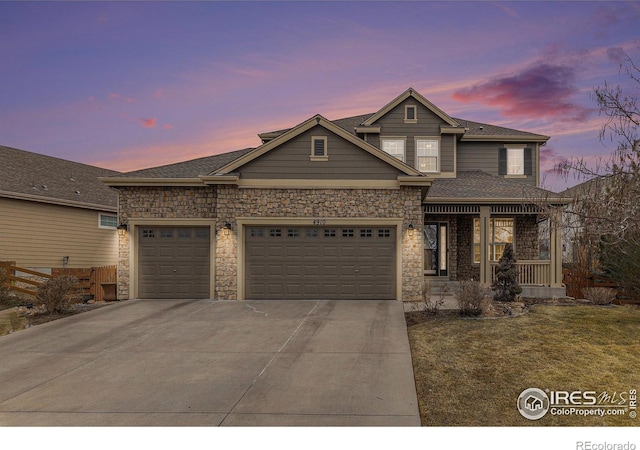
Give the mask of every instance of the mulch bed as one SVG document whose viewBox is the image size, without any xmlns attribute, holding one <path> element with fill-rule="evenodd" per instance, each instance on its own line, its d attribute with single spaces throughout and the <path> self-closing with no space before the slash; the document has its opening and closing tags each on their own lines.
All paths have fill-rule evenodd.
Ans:
<svg viewBox="0 0 640 450">
<path fill-rule="evenodd" d="M 436 313 L 432 313 L 425 311 L 413 311 L 404 313 L 408 328 L 426 321 L 456 317 L 462 317 L 474 319 L 495 319 L 516 317 L 527 313 L 534 305 L 555 305 L 559 306 L 572 305 L 591 305 L 592 303 L 586 300 L 578 300 L 570 298 L 540 299 L 528 298 L 522 298 L 515 302 L 500 302 L 491 300 L 489 305 L 481 315 L 477 316 L 462 316 L 459 310 L 440 310 Z"/>
</svg>

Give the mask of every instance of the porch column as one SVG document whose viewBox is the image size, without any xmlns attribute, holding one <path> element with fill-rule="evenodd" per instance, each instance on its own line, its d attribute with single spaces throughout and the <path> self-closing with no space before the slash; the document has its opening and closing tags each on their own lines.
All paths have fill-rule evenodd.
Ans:
<svg viewBox="0 0 640 450">
<path fill-rule="evenodd" d="M 551 212 L 549 223 L 550 229 L 550 287 L 562 287 L 563 283 L 562 268 L 562 242 L 561 235 L 562 235 L 560 227 L 562 210 L 558 208 Z"/>
<path fill-rule="evenodd" d="M 491 277 L 491 268 L 489 260 L 489 244 L 490 238 L 489 234 L 490 230 L 490 206 L 480 206 L 480 284 L 489 284 L 492 282 Z"/>
</svg>

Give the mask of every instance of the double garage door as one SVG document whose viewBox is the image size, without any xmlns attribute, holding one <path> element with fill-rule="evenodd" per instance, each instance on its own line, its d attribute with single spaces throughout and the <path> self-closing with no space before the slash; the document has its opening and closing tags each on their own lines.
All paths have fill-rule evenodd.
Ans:
<svg viewBox="0 0 640 450">
<path fill-rule="evenodd" d="M 246 299 L 318 299 L 391 300 L 396 298 L 396 227 L 362 227 L 246 226 L 244 236 L 244 286 Z M 209 227 L 142 227 L 137 227 L 138 251 L 138 298 L 209 298 L 211 294 L 210 278 L 211 266 L 211 239 Z"/>
<path fill-rule="evenodd" d="M 336 227 L 248 226 L 245 232 L 245 298 L 250 299 L 339 299 L 372 300 L 396 298 L 396 227 Z"/>
</svg>

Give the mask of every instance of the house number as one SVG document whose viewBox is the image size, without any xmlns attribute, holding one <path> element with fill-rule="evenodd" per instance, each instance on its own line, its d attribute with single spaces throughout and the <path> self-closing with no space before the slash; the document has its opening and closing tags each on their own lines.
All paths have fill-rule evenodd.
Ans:
<svg viewBox="0 0 640 450">
<path fill-rule="evenodd" d="M 324 225 L 326 224 L 326 220 L 324 219 L 315 219 L 314 221 L 313 219 L 313 224 L 316 225 Z"/>
</svg>

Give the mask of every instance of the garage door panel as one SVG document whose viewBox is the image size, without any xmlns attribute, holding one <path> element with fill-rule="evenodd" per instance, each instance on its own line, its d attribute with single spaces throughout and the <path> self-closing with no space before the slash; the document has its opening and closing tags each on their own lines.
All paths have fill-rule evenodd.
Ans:
<svg viewBox="0 0 640 450">
<path fill-rule="evenodd" d="M 210 298 L 210 244 L 208 227 L 140 227 L 138 234 L 138 297 L 143 298 Z"/>
<path fill-rule="evenodd" d="M 245 297 L 249 299 L 277 298 L 332 299 L 394 299 L 396 287 L 395 271 L 396 267 L 395 228 L 355 227 L 301 227 L 295 228 L 283 226 L 279 227 L 250 227 L 245 239 Z M 263 235 L 258 240 L 255 235 Z"/>
</svg>

